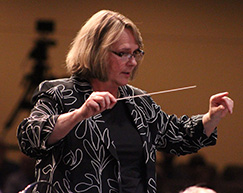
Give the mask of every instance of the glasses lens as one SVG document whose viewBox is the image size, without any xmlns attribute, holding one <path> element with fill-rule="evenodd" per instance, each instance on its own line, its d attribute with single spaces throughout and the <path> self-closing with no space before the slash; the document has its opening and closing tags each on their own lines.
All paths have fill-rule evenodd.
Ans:
<svg viewBox="0 0 243 193">
<path fill-rule="evenodd" d="M 142 60 L 143 56 L 144 56 L 144 52 L 142 50 L 138 50 L 136 51 L 135 51 L 133 55 L 134 55 L 136 61 L 138 61 Z"/>
<path fill-rule="evenodd" d="M 127 62 L 129 60 L 133 57 L 134 57 L 136 61 L 140 61 L 142 59 L 144 55 L 144 51 L 143 51 L 139 49 L 137 50 L 136 50 L 132 53 L 134 54 L 126 53 L 118 53 L 114 51 L 112 51 L 112 53 L 120 57 L 123 62 Z"/>
</svg>

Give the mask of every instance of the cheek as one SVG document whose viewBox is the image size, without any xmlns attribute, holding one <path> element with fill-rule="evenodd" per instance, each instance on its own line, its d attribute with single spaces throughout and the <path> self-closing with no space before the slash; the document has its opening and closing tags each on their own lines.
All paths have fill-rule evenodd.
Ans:
<svg viewBox="0 0 243 193">
<path fill-rule="evenodd" d="M 114 74 L 115 74 L 119 73 L 122 69 L 124 65 L 119 63 L 117 60 L 110 60 L 109 63 L 108 68 L 108 72 Z"/>
<path fill-rule="evenodd" d="M 130 80 L 133 80 L 135 77 L 138 70 L 138 64 L 133 70 L 131 75 Z"/>
</svg>

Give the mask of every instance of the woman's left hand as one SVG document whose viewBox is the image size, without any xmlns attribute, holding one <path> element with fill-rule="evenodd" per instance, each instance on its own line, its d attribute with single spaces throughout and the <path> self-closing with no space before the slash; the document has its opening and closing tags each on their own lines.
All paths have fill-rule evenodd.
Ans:
<svg viewBox="0 0 243 193">
<path fill-rule="evenodd" d="M 216 94 L 210 97 L 209 110 L 203 117 L 203 124 L 207 135 L 210 136 L 213 131 L 217 126 L 222 118 L 226 116 L 228 113 L 232 114 L 233 112 L 233 108 L 234 104 L 233 100 L 228 97 L 229 92 L 226 92 L 222 93 Z"/>
<path fill-rule="evenodd" d="M 210 102 L 209 109 L 210 117 L 214 119 L 220 119 L 224 117 L 225 117 L 228 112 L 232 114 L 233 112 L 233 100 L 232 100 L 228 97 L 228 92 L 223 92 L 225 93 L 221 93 L 214 95 L 210 98 Z"/>
</svg>

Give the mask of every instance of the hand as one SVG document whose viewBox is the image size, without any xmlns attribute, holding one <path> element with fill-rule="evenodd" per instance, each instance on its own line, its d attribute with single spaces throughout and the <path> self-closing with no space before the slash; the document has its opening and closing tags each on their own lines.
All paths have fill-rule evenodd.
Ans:
<svg viewBox="0 0 243 193">
<path fill-rule="evenodd" d="M 48 144 L 53 144 L 55 143 L 67 135 L 73 128 L 77 123 L 84 120 L 85 119 L 95 115 L 107 109 L 111 108 L 115 105 L 117 101 L 116 99 L 111 93 L 107 92 L 93 92 L 85 102 L 80 108 L 70 112 L 62 114 L 58 117 L 55 127 L 48 139 Z"/>
<path fill-rule="evenodd" d="M 88 118 L 104 111 L 104 110 L 113 108 L 113 107 L 116 103 L 117 102 L 116 99 L 111 93 L 107 92 L 93 92 L 81 107 L 80 110 L 81 115 L 82 113 L 83 119 L 84 119 Z"/>
<path fill-rule="evenodd" d="M 224 117 L 225 117 L 228 112 L 232 114 L 233 112 L 233 100 L 232 100 L 228 97 L 228 92 L 223 92 L 225 93 L 220 93 L 212 96 L 210 99 L 209 110 L 209 114 L 212 120 L 213 119 L 220 119 Z"/>
<path fill-rule="evenodd" d="M 210 98 L 209 109 L 208 113 L 205 114 L 202 119 L 206 134 L 207 134 L 209 137 L 219 123 L 220 120 L 228 114 L 226 113 L 233 113 L 233 104 L 234 106 L 233 100 L 228 97 L 228 92 L 223 92 L 225 93 L 221 93 L 211 96 Z"/>
</svg>

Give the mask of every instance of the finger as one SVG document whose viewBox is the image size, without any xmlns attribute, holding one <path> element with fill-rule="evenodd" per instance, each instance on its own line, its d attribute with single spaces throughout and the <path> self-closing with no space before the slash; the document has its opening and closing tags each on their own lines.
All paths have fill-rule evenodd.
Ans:
<svg viewBox="0 0 243 193">
<path fill-rule="evenodd" d="M 216 94 L 211 97 L 211 101 L 217 101 L 222 99 L 223 97 L 228 96 L 229 93 L 227 92 L 224 92 Z"/>
<path fill-rule="evenodd" d="M 84 118 L 89 118 L 90 116 L 94 116 L 99 109 L 100 108 L 98 104 L 95 101 L 91 100 L 88 99 L 81 107 L 81 111 Z"/>
<path fill-rule="evenodd" d="M 94 97 L 94 100 L 98 103 L 100 107 L 100 111 L 104 111 L 104 110 L 113 108 L 113 107 L 117 101 L 116 100 L 116 99 L 111 93 L 107 92 L 97 92 L 96 94 L 98 95 Z"/>
<path fill-rule="evenodd" d="M 108 109 L 112 109 L 117 102 L 116 98 L 110 93 L 108 93 L 107 100 L 108 106 L 107 107 Z"/>
<path fill-rule="evenodd" d="M 92 114 L 94 114 L 100 111 L 101 107 L 100 107 L 99 103 L 98 103 L 94 100 L 93 99 L 88 101 L 87 100 L 86 107 L 87 105 L 87 110 Z"/>
<path fill-rule="evenodd" d="M 104 96 L 95 96 L 91 99 L 98 105 L 99 109 L 96 110 L 101 111 L 104 109 L 106 109 L 106 104 L 107 106 L 106 101 L 106 100 Z"/>
<path fill-rule="evenodd" d="M 94 92 L 90 95 L 90 99 L 94 100 L 99 106 L 100 107 L 100 111 L 104 111 L 104 110 L 113 108 L 117 101 L 116 99 L 111 93 L 107 92 Z"/>
<path fill-rule="evenodd" d="M 103 98 L 105 106 L 103 107 L 107 108 L 105 109 L 112 108 L 117 101 L 116 100 L 116 99 L 111 93 L 107 92 L 101 92 L 97 93 Z"/>
<path fill-rule="evenodd" d="M 226 96 L 221 99 L 224 101 L 225 107 L 225 109 L 226 107 L 229 112 L 230 113 L 232 114 L 233 112 L 233 108 L 234 104 L 233 100 L 228 97 L 226 97 Z"/>
</svg>

